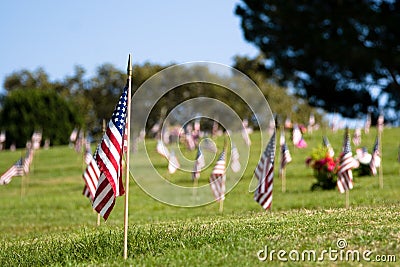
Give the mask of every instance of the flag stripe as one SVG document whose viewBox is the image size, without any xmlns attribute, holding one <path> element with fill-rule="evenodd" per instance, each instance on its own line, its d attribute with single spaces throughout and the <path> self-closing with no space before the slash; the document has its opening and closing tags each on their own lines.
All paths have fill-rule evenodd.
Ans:
<svg viewBox="0 0 400 267">
<path fill-rule="evenodd" d="M 255 175 L 258 180 L 258 186 L 254 193 L 254 200 L 257 202 L 266 210 L 270 209 L 272 204 L 272 197 L 273 185 L 274 171 L 275 149 L 275 132 L 274 132 L 260 160 L 255 170 Z"/>
</svg>

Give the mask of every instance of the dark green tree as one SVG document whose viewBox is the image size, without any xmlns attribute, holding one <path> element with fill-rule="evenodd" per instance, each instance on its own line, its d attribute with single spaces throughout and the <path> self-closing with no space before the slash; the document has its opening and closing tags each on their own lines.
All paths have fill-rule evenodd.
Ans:
<svg viewBox="0 0 400 267">
<path fill-rule="evenodd" d="M 398 113 L 400 105 L 400 26 L 400 1 L 392 0 L 335 0 L 319 1 L 243 0 L 236 7 L 235 13 L 240 17 L 245 39 L 257 46 L 265 56 L 264 64 L 258 68 L 281 85 L 292 87 L 299 96 L 306 98 L 311 105 L 321 107 L 330 112 L 336 111 L 347 117 L 356 117 L 369 111 L 378 113 L 378 102 L 386 97 L 387 120 L 393 120 L 397 117 L 389 115 Z M 375 90 L 373 95 L 371 89 Z"/>
<path fill-rule="evenodd" d="M 31 137 L 34 131 L 42 131 L 43 139 L 50 139 L 51 144 L 56 145 L 67 144 L 69 141 L 69 136 L 75 126 L 82 124 L 81 118 L 72 105 L 54 91 L 35 89 L 28 90 L 22 89 L 14 89 L 4 99 L 3 108 L 0 114 L 0 128 L 6 130 L 7 136 L 7 146 L 13 143 L 18 147 L 24 147 L 26 143 Z"/>
</svg>

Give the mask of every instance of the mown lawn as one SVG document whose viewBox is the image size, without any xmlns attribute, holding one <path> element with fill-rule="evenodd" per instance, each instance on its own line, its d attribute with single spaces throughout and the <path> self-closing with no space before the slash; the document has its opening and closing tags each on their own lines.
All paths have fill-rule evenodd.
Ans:
<svg viewBox="0 0 400 267">
<path fill-rule="evenodd" d="M 275 254 L 264 262 L 258 259 L 257 254 L 260 250 L 284 250 L 288 253 L 293 250 L 302 251 L 315 250 L 318 254 L 324 250 L 338 250 L 337 242 L 345 240 L 348 244 L 342 251 L 371 251 L 370 259 L 375 259 L 377 255 L 388 255 L 387 259 L 393 260 L 392 254 L 400 262 L 400 230 L 400 166 L 397 159 L 400 129 L 385 129 L 382 139 L 384 189 L 379 189 L 378 177 L 355 177 L 355 187 L 350 193 L 350 209 L 344 209 L 345 197 L 336 190 L 324 191 L 310 191 L 311 185 L 315 182 L 310 169 L 304 163 L 311 150 L 322 142 L 322 135 L 327 135 L 338 155 L 343 139 L 343 132 L 334 133 L 322 130 L 304 136 L 309 146 L 305 149 L 299 149 L 289 146 L 293 159 L 287 168 L 287 191 L 282 193 L 280 180 L 277 176 L 279 157 L 277 152 L 272 210 L 265 213 L 254 200 L 249 188 L 253 172 L 261 151 L 257 133 L 252 136 L 252 147 L 247 168 L 242 178 L 225 197 L 223 214 L 219 213 L 217 203 L 191 208 L 178 207 L 161 203 L 142 191 L 133 178 L 130 179 L 129 212 L 129 258 L 125 262 L 122 257 L 123 239 L 123 215 L 124 197 L 118 198 L 116 205 L 107 222 L 96 227 L 97 216 L 92 210 L 88 199 L 82 196 L 83 182 L 81 175 L 83 171 L 82 156 L 67 146 L 36 151 L 31 173 L 27 176 L 14 178 L 10 184 L 0 187 L 0 266 L 57 266 L 72 265 L 121 266 L 125 265 L 186 266 L 249 266 L 282 263 Z M 155 152 L 155 140 L 146 140 L 149 155 L 156 169 L 169 181 L 184 186 L 191 186 L 190 173 L 181 171 L 169 176 L 166 171 L 167 162 Z M 145 164 L 146 153 L 140 150 L 131 157 L 137 172 L 144 176 L 152 176 L 154 171 Z M 25 151 L 2 151 L 0 155 L 0 172 L 2 173 L 22 155 Z M 325 254 L 323 264 L 372 265 L 363 258 L 360 262 L 332 260 Z M 363 135 L 362 145 L 371 151 L 375 137 L 375 129 L 368 135 Z M 289 264 L 308 265 L 321 264 L 318 260 L 296 261 L 288 259 Z M 199 184 L 207 186 L 210 168 L 203 172 Z M 190 160 L 195 158 L 195 151 L 183 151 Z M 181 201 L 186 201 L 187 196 L 176 196 Z M 219 148 L 223 141 L 220 137 L 217 142 Z M 132 176 L 136 176 L 135 169 L 131 169 Z M 380 263 L 373 263 L 379 266 L 385 266 Z"/>
</svg>

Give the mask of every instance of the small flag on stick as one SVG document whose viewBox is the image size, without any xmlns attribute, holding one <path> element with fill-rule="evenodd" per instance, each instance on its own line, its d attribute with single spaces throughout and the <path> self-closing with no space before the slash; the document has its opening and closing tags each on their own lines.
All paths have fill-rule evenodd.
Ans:
<svg viewBox="0 0 400 267">
<path fill-rule="evenodd" d="M 232 145 L 231 154 L 231 167 L 232 171 L 236 173 L 240 171 L 241 167 L 241 165 L 239 159 L 240 157 L 239 152 L 235 144 Z"/>
<path fill-rule="evenodd" d="M 172 174 L 176 172 L 176 171 L 180 166 L 179 162 L 176 156 L 175 155 L 174 151 L 172 150 L 168 159 L 169 163 L 168 166 L 168 170 L 170 174 Z"/>
<path fill-rule="evenodd" d="M 23 165 L 23 161 L 22 156 L 17 162 L 12 165 L 0 178 L 0 185 L 10 184 L 12 178 L 16 176 L 23 176 L 24 174 Z"/>
<path fill-rule="evenodd" d="M 211 173 L 210 178 L 210 183 L 211 189 L 217 202 L 222 202 L 225 198 L 225 183 L 226 179 L 225 170 L 225 149 L 220 155 Z"/>
<path fill-rule="evenodd" d="M 352 156 L 350 141 L 349 132 L 347 128 L 345 132 L 343 147 L 343 150 L 340 156 L 340 164 L 338 174 L 337 186 L 340 193 L 343 193 L 352 189 L 353 187 L 353 180 L 352 169 L 354 165 L 354 160 Z"/>
<path fill-rule="evenodd" d="M 373 149 L 371 158 L 369 166 L 370 168 L 371 173 L 374 177 L 377 173 L 377 166 L 378 168 L 380 164 L 379 141 L 378 137 L 376 137 L 375 143 Z"/>
<path fill-rule="evenodd" d="M 113 113 L 103 137 L 95 152 L 94 159 L 88 167 L 84 174 L 84 178 L 87 186 L 90 189 L 89 179 L 85 179 L 85 174 L 90 172 L 89 168 L 94 168 L 92 171 L 96 175 L 90 175 L 90 178 L 93 179 L 93 183 L 96 183 L 94 178 L 98 176 L 98 181 L 92 204 L 93 207 L 106 221 L 115 204 L 115 198 L 124 194 L 124 190 L 122 180 L 122 165 L 123 143 L 123 139 L 126 121 L 128 84 L 130 80 L 128 80 Z M 95 165 L 97 165 L 99 172 L 95 169 Z"/>
<path fill-rule="evenodd" d="M 198 149 L 194 165 L 192 173 L 192 180 L 196 180 L 200 178 L 200 173 L 202 169 L 205 165 L 205 161 L 204 156 L 199 146 Z"/>
<path fill-rule="evenodd" d="M 274 172 L 275 150 L 276 143 L 275 136 L 275 132 L 274 132 L 260 160 L 255 170 L 255 175 L 258 180 L 258 185 L 255 191 L 254 198 L 256 202 L 257 202 L 266 210 L 270 209 L 272 202 L 272 196 L 273 184 Z"/>
</svg>

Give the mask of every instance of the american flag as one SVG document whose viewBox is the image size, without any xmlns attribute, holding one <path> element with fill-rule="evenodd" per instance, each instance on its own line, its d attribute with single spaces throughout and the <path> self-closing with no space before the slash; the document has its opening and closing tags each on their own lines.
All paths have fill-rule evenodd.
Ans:
<svg viewBox="0 0 400 267">
<path fill-rule="evenodd" d="M 169 160 L 168 169 L 169 173 L 171 174 L 175 173 L 178 168 L 180 168 L 180 165 L 178 160 L 176 156 L 175 155 L 174 151 L 172 150 L 168 159 Z"/>
<path fill-rule="evenodd" d="M 156 149 L 159 154 L 167 159 L 169 158 L 169 152 L 167 148 L 164 144 L 160 138 L 157 143 Z"/>
<path fill-rule="evenodd" d="M 205 165 L 204 155 L 203 154 L 199 146 L 198 149 L 194 165 L 192 173 L 192 180 L 199 179 L 200 177 L 200 173 L 202 169 Z"/>
<path fill-rule="evenodd" d="M 239 172 L 241 168 L 241 165 L 239 159 L 240 157 L 239 152 L 235 144 L 232 145 L 231 156 L 231 168 L 234 173 Z"/>
<path fill-rule="evenodd" d="M 371 114 L 369 113 L 368 112 L 364 127 L 364 131 L 367 135 L 369 132 L 369 131 L 371 124 Z"/>
<path fill-rule="evenodd" d="M 275 132 L 274 132 L 260 160 L 255 170 L 255 175 L 258 180 L 258 185 L 255 191 L 254 196 L 255 201 L 259 203 L 266 211 L 271 207 L 272 201 L 273 180 L 274 176 L 275 147 L 276 143 Z"/>
<path fill-rule="evenodd" d="M 348 129 L 346 129 L 343 146 L 343 150 L 340 156 L 340 164 L 338 174 L 337 184 L 339 192 L 342 193 L 353 188 L 353 180 L 352 169 L 354 166 L 354 159 L 352 156 L 350 141 L 350 139 Z"/>
<path fill-rule="evenodd" d="M 123 138 L 125 129 L 127 108 L 129 79 L 119 99 L 102 139 L 95 152 L 94 159 L 100 171 L 100 174 L 92 206 L 106 221 L 115 204 L 115 198 L 124 194 L 124 190 L 122 180 L 122 166 L 123 144 Z"/>
<path fill-rule="evenodd" d="M 384 127 L 384 118 L 383 114 L 380 114 L 377 121 L 377 128 L 379 132 L 382 132 Z"/>
<path fill-rule="evenodd" d="M 226 162 L 225 159 L 225 151 L 223 151 L 220 155 L 211 173 L 210 178 L 210 183 L 211 189 L 217 202 L 222 201 L 225 199 L 225 180 L 226 182 L 225 167 Z"/>
<path fill-rule="evenodd" d="M 23 165 L 23 161 L 22 156 L 19 160 L 0 177 L 0 185 L 2 185 L 7 184 L 11 182 L 12 177 L 17 176 L 23 176 L 24 174 Z"/>
<path fill-rule="evenodd" d="M 379 141 L 377 136 L 375 142 L 372 153 L 372 155 L 369 166 L 370 168 L 371 173 L 374 177 L 377 173 L 377 162 L 380 154 L 379 151 Z"/>
<path fill-rule="evenodd" d="M 30 169 L 30 165 L 33 159 L 33 156 L 34 150 L 30 148 L 28 148 L 26 152 L 26 155 L 23 161 L 23 169 L 25 174 L 29 173 Z"/>
<path fill-rule="evenodd" d="M 280 165 L 279 174 L 282 174 L 283 169 L 287 166 L 286 165 L 292 161 L 292 158 L 290 152 L 286 143 L 286 141 L 281 147 L 281 160 Z"/>
<path fill-rule="evenodd" d="M 334 155 L 334 151 L 327 137 L 325 136 L 323 136 L 323 144 L 328 150 L 328 152 L 329 156 L 333 158 Z"/>
<path fill-rule="evenodd" d="M 89 165 L 93 158 L 92 151 L 90 145 L 90 143 L 87 139 L 85 142 L 85 143 L 84 162 L 85 160 L 86 165 Z"/>
<path fill-rule="evenodd" d="M 95 196 L 98 183 L 101 173 L 96 161 L 90 153 L 91 157 L 91 158 L 88 164 L 84 173 L 83 174 L 83 178 L 85 182 L 85 186 L 83 194 L 84 195 L 86 196 L 93 202 Z"/>
</svg>

